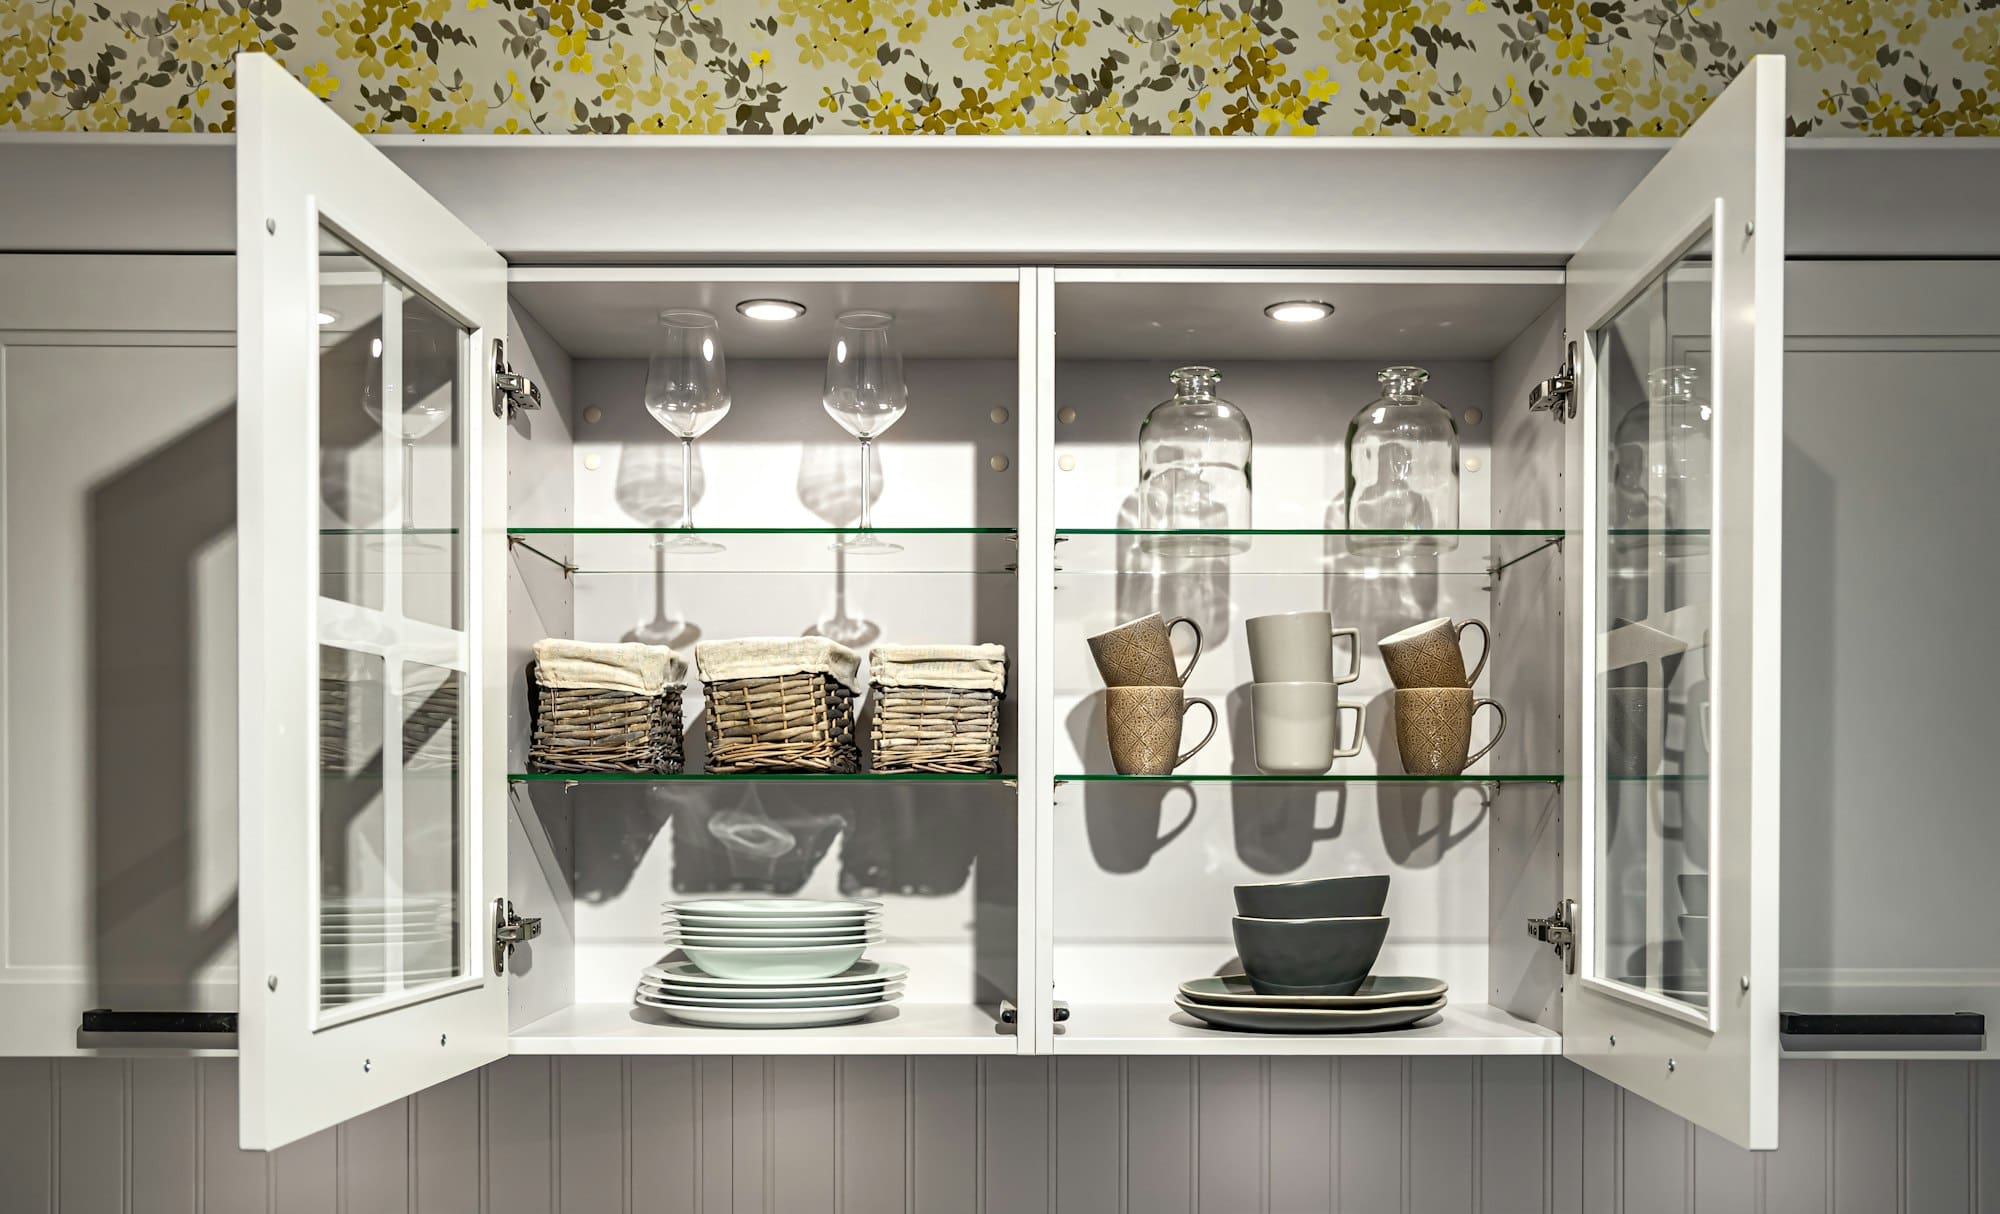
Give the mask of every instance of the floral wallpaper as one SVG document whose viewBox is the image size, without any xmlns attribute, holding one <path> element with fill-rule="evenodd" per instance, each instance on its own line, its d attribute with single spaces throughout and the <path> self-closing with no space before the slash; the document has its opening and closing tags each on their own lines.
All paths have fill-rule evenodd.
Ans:
<svg viewBox="0 0 2000 1214">
<path fill-rule="evenodd" d="M 2000 134 L 2000 0 L 1103 0 L 882 0 L 178 0 L 140 10 L 76 0 L 0 0 L 0 126 L 41 129 L 210 131 L 231 127 L 232 56 L 250 48 L 269 52 L 363 131 L 603 133 L 983 133 L 1644 135 L 1679 133 L 1755 52 L 1790 56 L 1795 133 L 1910 135 Z"/>
</svg>

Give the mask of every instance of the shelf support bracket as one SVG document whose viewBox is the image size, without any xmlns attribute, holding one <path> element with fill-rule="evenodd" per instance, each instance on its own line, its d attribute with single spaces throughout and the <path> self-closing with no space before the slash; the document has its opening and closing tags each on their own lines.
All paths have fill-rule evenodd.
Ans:
<svg viewBox="0 0 2000 1214">
<path fill-rule="evenodd" d="M 507 540 L 510 551 L 518 547 L 560 568 L 565 579 L 569 579 L 579 571 L 579 567 L 568 561 L 548 554 L 517 535 L 509 534 Z"/>
</svg>

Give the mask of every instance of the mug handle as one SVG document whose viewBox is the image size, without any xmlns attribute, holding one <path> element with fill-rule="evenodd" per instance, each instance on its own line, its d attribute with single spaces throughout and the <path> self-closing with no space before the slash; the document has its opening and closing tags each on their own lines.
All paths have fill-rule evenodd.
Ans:
<svg viewBox="0 0 2000 1214">
<path fill-rule="evenodd" d="M 1336 639 L 1346 637 L 1350 644 L 1350 664 L 1348 672 L 1343 676 L 1334 678 L 1332 682 L 1337 686 L 1353 682 L 1358 679 L 1359 645 L 1358 630 L 1354 628 L 1340 628 L 1332 630 L 1330 636 Z"/>
<path fill-rule="evenodd" d="M 1475 685 L 1488 660 L 1491 641 L 1487 625 L 1481 620 L 1469 618 L 1457 625 L 1455 637 L 1461 638 L 1464 630 L 1470 627 L 1476 627 L 1482 636 L 1482 650 L 1476 663 L 1467 678 L 1467 686 Z"/>
<path fill-rule="evenodd" d="M 1214 706 L 1209 700 L 1199 697 L 1187 697 L 1183 707 L 1183 719 L 1189 707 L 1198 705 L 1207 710 L 1212 718 L 1207 732 L 1201 740 L 1174 762 L 1175 769 L 1184 764 L 1203 748 L 1213 737 L 1219 725 L 1219 717 Z"/>
<path fill-rule="evenodd" d="M 1177 617 L 1166 625 L 1170 636 L 1173 628 L 1184 623 L 1194 634 L 1194 650 L 1186 665 L 1179 673 L 1179 684 L 1184 687 L 1202 652 L 1203 638 L 1200 628 L 1193 620 L 1187 617 Z"/>
<path fill-rule="evenodd" d="M 1506 726 L 1506 715 L 1502 706 L 1492 699 L 1481 698 L 1474 701 L 1472 710 L 1475 714 L 1480 706 L 1490 706 L 1495 710 L 1498 720 L 1495 732 L 1485 745 L 1468 757 L 1464 766 L 1469 767 L 1490 752 L 1504 734 Z"/>
<path fill-rule="evenodd" d="M 1338 706 L 1338 712 L 1354 711 L 1355 715 L 1355 722 L 1353 735 L 1354 743 L 1352 747 L 1347 749 L 1337 749 L 1332 753 L 1335 759 L 1354 757 L 1358 755 L 1362 749 L 1367 705 L 1363 704 L 1343 704 Z"/>
</svg>

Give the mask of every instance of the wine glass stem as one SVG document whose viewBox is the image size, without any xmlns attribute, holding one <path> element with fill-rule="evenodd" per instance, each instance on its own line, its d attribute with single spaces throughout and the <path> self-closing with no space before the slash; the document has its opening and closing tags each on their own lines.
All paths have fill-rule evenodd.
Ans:
<svg viewBox="0 0 2000 1214">
<path fill-rule="evenodd" d="M 683 530 L 692 530 L 691 505 L 691 461 L 692 437 L 683 437 L 682 497 L 681 510 Z"/>
<path fill-rule="evenodd" d="M 871 502 L 872 454 L 871 443 L 868 438 L 862 438 L 860 442 L 861 452 L 861 504 L 860 525 L 861 531 L 868 531 L 871 526 Z"/>
<path fill-rule="evenodd" d="M 415 528 L 414 510 L 414 465 L 415 445 L 414 441 L 406 437 L 403 444 L 402 477 L 403 481 L 402 506 L 402 527 L 406 532 Z"/>
</svg>

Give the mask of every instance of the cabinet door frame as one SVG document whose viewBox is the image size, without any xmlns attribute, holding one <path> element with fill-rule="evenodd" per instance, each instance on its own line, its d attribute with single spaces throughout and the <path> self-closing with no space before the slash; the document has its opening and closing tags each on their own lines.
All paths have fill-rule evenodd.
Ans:
<svg viewBox="0 0 2000 1214">
<path fill-rule="evenodd" d="M 493 344 L 506 334 L 506 285 L 503 259 L 269 57 L 250 53 L 237 58 L 237 212 L 239 373 L 240 1003 L 240 1141 L 245 1149 L 272 1149 L 495 1060 L 507 1052 L 506 982 L 492 972 L 490 902 L 505 893 L 505 422 L 491 408 Z M 453 404 L 464 469 L 457 489 L 463 547 L 462 631 L 451 644 L 468 693 L 460 697 L 457 978 L 329 1014 L 318 997 L 318 650 L 321 638 L 320 547 L 318 268 L 322 223 L 403 282 L 421 291 L 465 331 Z"/>
<path fill-rule="evenodd" d="M 1784 63 L 1778 56 L 1757 56 L 1594 234 L 1570 263 L 1565 327 L 1576 356 L 1567 466 L 1568 702 L 1566 709 L 1564 893 L 1577 906 L 1573 973 L 1564 988 L 1564 1054 L 1592 1071 L 1744 1147 L 1777 1147 L 1780 684 L 1782 581 L 1784 150 Z M 1604 915 L 1595 903 L 1598 808 L 1597 607 L 1600 433 L 1593 334 L 1706 232 L 1713 248 L 1714 295 L 1710 303 L 1715 414 L 1710 667 L 1713 676 L 1709 785 L 1710 995 L 1706 1010 L 1611 980 L 1599 972 L 1598 942 Z"/>
</svg>

